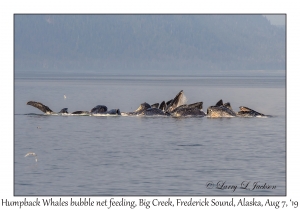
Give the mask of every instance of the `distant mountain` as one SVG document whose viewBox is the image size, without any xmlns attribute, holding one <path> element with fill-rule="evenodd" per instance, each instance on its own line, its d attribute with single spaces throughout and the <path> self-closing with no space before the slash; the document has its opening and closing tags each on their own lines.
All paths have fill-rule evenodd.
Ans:
<svg viewBox="0 0 300 210">
<path fill-rule="evenodd" d="M 281 70 L 285 69 L 285 28 L 273 26 L 263 15 L 14 15 L 14 38 L 15 68 L 16 72 L 23 71 L 30 69 L 44 72 L 67 70 L 93 70 L 98 71 L 116 69 L 121 71 L 132 70 L 170 70 L 175 69 L 204 71 L 223 70 Z"/>
</svg>

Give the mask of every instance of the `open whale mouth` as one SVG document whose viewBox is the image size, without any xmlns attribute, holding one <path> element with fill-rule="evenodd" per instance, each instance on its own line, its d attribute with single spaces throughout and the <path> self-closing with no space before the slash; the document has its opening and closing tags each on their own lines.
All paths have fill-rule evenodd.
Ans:
<svg viewBox="0 0 300 210">
<path fill-rule="evenodd" d="M 166 109 L 167 112 L 171 112 L 176 108 L 179 106 L 180 106 L 186 103 L 187 101 L 187 99 L 183 92 L 183 90 L 181 90 L 169 104 Z"/>
</svg>

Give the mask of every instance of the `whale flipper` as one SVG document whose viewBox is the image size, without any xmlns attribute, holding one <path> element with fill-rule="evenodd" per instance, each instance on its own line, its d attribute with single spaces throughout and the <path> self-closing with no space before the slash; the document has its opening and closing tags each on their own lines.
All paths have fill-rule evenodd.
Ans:
<svg viewBox="0 0 300 210">
<path fill-rule="evenodd" d="M 33 101 L 29 101 L 28 103 L 27 101 L 27 105 L 30 105 L 36 108 L 37 108 L 43 112 L 47 114 L 50 114 L 54 112 L 49 108 L 49 107 L 42 104 L 43 103 Z"/>
</svg>

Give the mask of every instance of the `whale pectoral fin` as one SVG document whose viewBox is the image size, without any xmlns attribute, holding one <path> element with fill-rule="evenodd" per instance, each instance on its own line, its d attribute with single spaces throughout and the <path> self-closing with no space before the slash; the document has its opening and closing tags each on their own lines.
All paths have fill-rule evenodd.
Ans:
<svg viewBox="0 0 300 210">
<path fill-rule="evenodd" d="M 42 104 L 43 103 L 33 101 L 29 101 L 28 103 L 27 101 L 27 105 L 30 105 L 40 110 L 45 113 L 51 113 L 53 112 L 49 107 Z"/>
</svg>

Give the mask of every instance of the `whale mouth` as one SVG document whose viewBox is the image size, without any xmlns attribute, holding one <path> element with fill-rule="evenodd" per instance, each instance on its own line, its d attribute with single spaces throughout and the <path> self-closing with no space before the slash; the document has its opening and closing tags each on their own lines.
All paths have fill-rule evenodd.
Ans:
<svg viewBox="0 0 300 210">
<path fill-rule="evenodd" d="M 180 106 L 186 103 L 187 101 L 187 99 L 183 92 L 183 90 L 181 90 L 174 98 L 167 106 L 166 111 L 168 112 L 172 112 L 173 110 L 179 106 Z"/>
<path fill-rule="evenodd" d="M 152 107 L 147 103 L 145 102 L 143 103 L 138 107 L 139 108 L 134 111 L 138 113 L 139 112 L 140 112 L 144 111 Z"/>
</svg>

